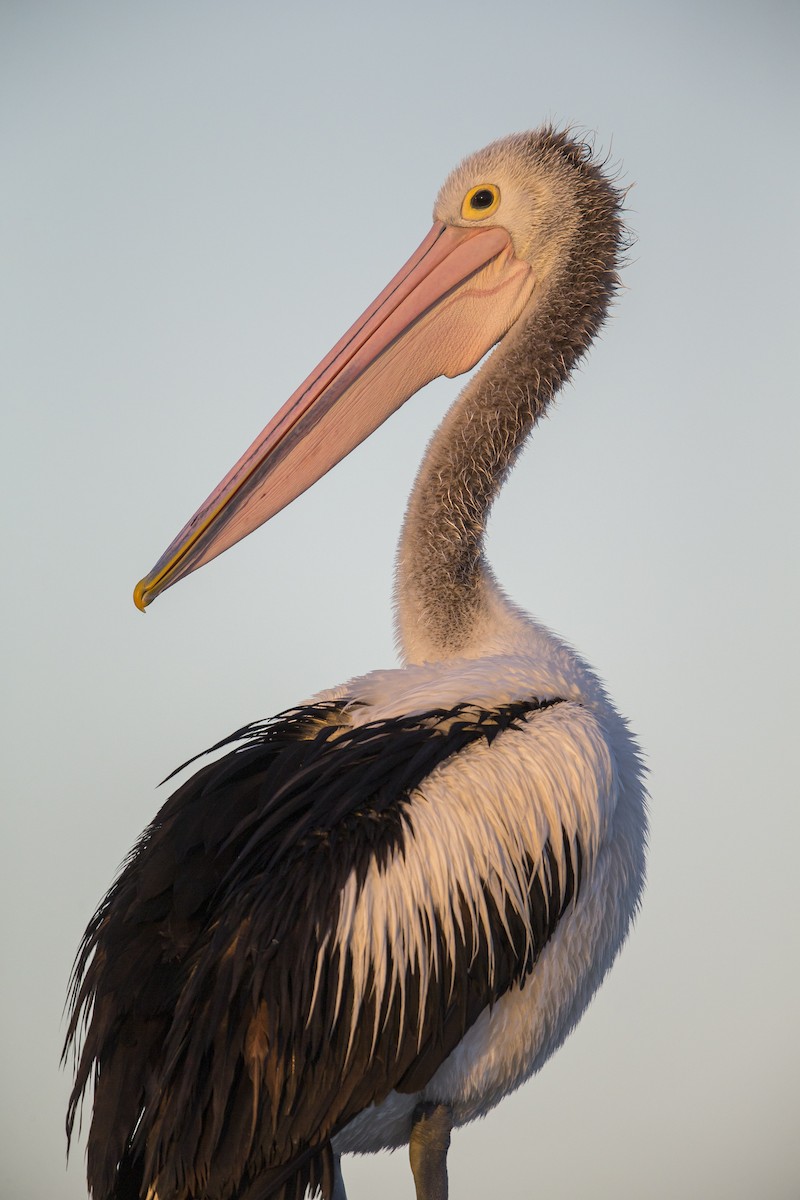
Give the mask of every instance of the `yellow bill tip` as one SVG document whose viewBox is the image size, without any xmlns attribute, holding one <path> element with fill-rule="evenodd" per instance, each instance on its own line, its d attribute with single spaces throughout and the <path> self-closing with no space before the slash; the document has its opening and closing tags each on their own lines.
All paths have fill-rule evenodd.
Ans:
<svg viewBox="0 0 800 1200">
<path fill-rule="evenodd" d="M 145 612 L 150 599 L 147 594 L 146 580 L 142 579 L 137 584 L 134 590 L 133 595 L 134 604 L 141 612 Z"/>
</svg>

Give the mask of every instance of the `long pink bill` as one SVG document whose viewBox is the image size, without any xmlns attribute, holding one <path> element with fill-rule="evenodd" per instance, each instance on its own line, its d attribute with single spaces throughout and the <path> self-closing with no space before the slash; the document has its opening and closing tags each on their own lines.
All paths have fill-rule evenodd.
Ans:
<svg viewBox="0 0 800 1200">
<path fill-rule="evenodd" d="M 437 223 L 407 263 L 286 403 L 176 537 L 152 569 L 136 586 L 133 599 L 141 611 L 164 590 L 238 541 L 285 507 L 365 439 L 414 393 L 438 375 L 455 376 L 471 368 L 500 339 L 518 317 L 534 288 L 530 268 L 514 256 L 510 238 L 503 228 L 460 228 Z"/>
</svg>

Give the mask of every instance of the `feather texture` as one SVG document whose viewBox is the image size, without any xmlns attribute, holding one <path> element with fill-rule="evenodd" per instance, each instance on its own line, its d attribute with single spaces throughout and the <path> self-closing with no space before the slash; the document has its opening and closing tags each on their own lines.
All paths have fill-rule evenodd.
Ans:
<svg viewBox="0 0 800 1200">
<path fill-rule="evenodd" d="M 307 1185 L 331 1192 L 331 1137 L 360 1112 L 395 1090 L 415 1092 L 424 1086 L 485 1008 L 526 977 L 578 889 L 582 863 L 580 845 L 564 830 L 516 864 L 512 881 L 483 880 L 478 899 L 463 889 L 445 911 L 407 888 L 401 913 L 372 912 L 369 924 L 377 940 L 366 938 L 358 917 L 370 880 L 401 868 L 415 841 L 410 806 L 439 768 L 474 747 L 492 748 L 562 702 L 532 698 L 487 710 L 471 705 L 352 725 L 353 701 L 319 703 L 236 732 L 234 748 L 222 759 L 204 766 L 169 799 L 148 829 L 88 929 L 76 966 L 69 1040 L 88 1024 L 70 1108 L 70 1128 L 83 1087 L 94 1078 L 95 1112 L 89 1137 L 89 1172 L 94 1195 L 122 1195 L 123 1172 L 143 1174 L 165 1197 L 300 1196 Z M 425 931 L 415 940 L 400 933 L 422 924 Z"/>
</svg>

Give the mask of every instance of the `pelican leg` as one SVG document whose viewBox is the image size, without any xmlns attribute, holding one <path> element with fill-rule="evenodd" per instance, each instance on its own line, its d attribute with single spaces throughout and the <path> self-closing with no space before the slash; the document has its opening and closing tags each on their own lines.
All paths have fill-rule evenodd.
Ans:
<svg viewBox="0 0 800 1200">
<path fill-rule="evenodd" d="M 347 1200 L 345 1187 L 341 1167 L 341 1155 L 334 1152 L 334 1185 L 331 1200 Z"/>
<path fill-rule="evenodd" d="M 452 1110 L 445 1104 L 421 1103 L 414 1112 L 409 1145 L 410 1162 L 415 1182 L 417 1200 L 448 1200 L 447 1156 L 453 1120 Z"/>
</svg>

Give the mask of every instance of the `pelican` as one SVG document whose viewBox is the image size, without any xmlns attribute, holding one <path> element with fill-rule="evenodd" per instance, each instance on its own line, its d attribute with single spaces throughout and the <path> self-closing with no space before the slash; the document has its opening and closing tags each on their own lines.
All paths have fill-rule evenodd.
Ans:
<svg viewBox="0 0 800 1200">
<path fill-rule="evenodd" d="M 274 417 L 134 590 L 140 608 L 253 530 L 308 488 L 432 378 L 460 375 L 497 347 L 464 388 L 430 443 L 408 505 L 397 557 L 396 619 L 404 666 L 369 673 L 232 734 L 169 798 L 131 853 L 84 935 L 74 969 L 67 1045 L 74 1048 L 77 1070 L 66 1123 L 69 1136 L 87 1085 L 95 1093 L 87 1150 L 89 1188 L 94 1200 L 301 1200 L 307 1192 L 344 1200 L 340 1156 L 408 1146 L 417 1200 L 445 1200 L 450 1130 L 483 1115 L 542 1066 L 575 1026 L 617 955 L 638 907 L 644 879 L 646 816 L 642 761 L 635 742 L 597 676 L 573 650 L 506 598 L 483 555 L 489 508 L 529 434 L 600 328 L 616 289 L 624 238 L 620 193 L 587 144 L 549 127 L 499 140 L 461 163 L 446 180 L 435 203 L 433 227 L 406 264 Z M 554 505 L 542 496 L 540 517 L 551 520 Z"/>
</svg>

